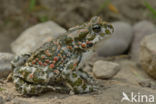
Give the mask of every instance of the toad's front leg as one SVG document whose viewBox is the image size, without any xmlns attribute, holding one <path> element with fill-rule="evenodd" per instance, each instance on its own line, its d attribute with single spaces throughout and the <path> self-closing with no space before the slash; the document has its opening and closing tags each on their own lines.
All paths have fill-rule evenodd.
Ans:
<svg viewBox="0 0 156 104">
<path fill-rule="evenodd" d="M 84 69 L 81 68 L 77 70 L 77 74 L 83 79 L 87 81 L 87 83 L 93 84 L 95 80 L 94 81 L 93 77 L 92 77 L 86 72 L 82 70 Z"/>
<path fill-rule="evenodd" d="M 78 74 L 79 73 L 75 70 L 67 69 L 69 70 L 63 70 L 62 74 L 62 78 L 63 78 L 65 82 L 64 82 L 67 87 L 71 90 L 71 92 L 78 94 L 81 93 L 86 93 L 94 91 L 93 90 L 93 86 L 87 82 L 88 81 L 84 79 Z"/>
</svg>

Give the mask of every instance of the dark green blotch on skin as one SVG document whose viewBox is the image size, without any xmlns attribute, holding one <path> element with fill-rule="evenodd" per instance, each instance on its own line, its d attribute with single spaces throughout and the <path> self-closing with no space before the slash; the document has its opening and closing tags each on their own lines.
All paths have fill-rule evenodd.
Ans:
<svg viewBox="0 0 156 104">
<path fill-rule="evenodd" d="M 80 78 L 78 78 L 76 82 L 75 81 L 74 86 L 80 86 L 82 83 L 82 79 Z"/>
<path fill-rule="evenodd" d="M 85 39 L 85 38 L 89 32 L 90 31 L 85 31 L 87 32 L 81 32 L 78 37 L 73 38 L 76 40 L 74 41 L 80 41 L 84 39 Z"/>
<path fill-rule="evenodd" d="M 72 38 L 70 37 L 66 37 L 65 40 L 66 44 L 71 44 L 72 42 Z"/>
<path fill-rule="evenodd" d="M 35 87 L 33 86 L 31 86 L 31 92 L 29 93 L 35 94 Z"/>
<path fill-rule="evenodd" d="M 74 88 L 74 92 L 77 93 L 78 93 L 80 92 L 76 89 L 78 88 Z"/>
<path fill-rule="evenodd" d="M 113 29 L 113 26 L 112 25 L 108 25 L 109 28 Z"/>
<path fill-rule="evenodd" d="M 104 36 L 105 34 L 104 33 L 100 33 L 100 36 Z"/>
<path fill-rule="evenodd" d="M 103 27 L 106 28 L 107 28 L 108 25 L 107 24 L 103 24 Z"/>
<path fill-rule="evenodd" d="M 82 87 L 84 91 L 86 88 L 87 88 L 85 83 Z"/>
<path fill-rule="evenodd" d="M 26 71 L 23 72 L 22 70 L 20 74 L 24 76 L 23 77 L 25 80 L 26 78 L 30 73 Z"/>
<path fill-rule="evenodd" d="M 105 32 L 106 34 L 110 34 L 111 32 L 110 31 L 106 29 Z"/>
<path fill-rule="evenodd" d="M 89 32 L 88 31 L 86 32 L 81 32 L 79 35 L 79 39 L 81 40 L 85 38 Z"/>
<path fill-rule="evenodd" d="M 39 76 L 41 76 L 45 74 L 45 72 L 41 71 L 37 72 L 39 73 L 34 73 L 33 78 L 33 83 L 36 84 L 45 84 L 45 80 L 40 78 Z"/>
<path fill-rule="evenodd" d="M 42 79 L 36 78 L 38 77 L 33 77 L 33 81 L 35 82 L 32 83 L 41 84 L 43 83 L 44 85 L 44 80 Z"/>
<path fill-rule="evenodd" d="M 72 74 L 73 78 L 76 78 L 78 76 L 76 75 L 78 74 L 74 73 Z"/>
<path fill-rule="evenodd" d="M 71 63 L 70 65 L 69 63 L 68 69 L 72 69 L 73 67 L 73 63 Z"/>
<path fill-rule="evenodd" d="M 26 86 L 24 89 L 24 93 L 27 93 Z"/>
<path fill-rule="evenodd" d="M 91 87 L 90 86 L 89 91 L 93 91 L 93 88 Z"/>
<path fill-rule="evenodd" d="M 91 35 L 93 36 L 88 39 L 90 41 L 94 39 L 95 37 L 95 35 Z"/>
</svg>

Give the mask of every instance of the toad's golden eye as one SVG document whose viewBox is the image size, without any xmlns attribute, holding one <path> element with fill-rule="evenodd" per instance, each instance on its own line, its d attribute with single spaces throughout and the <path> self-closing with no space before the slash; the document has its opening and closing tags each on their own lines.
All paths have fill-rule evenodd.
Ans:
<svg viewBox="0 0 156 104">
<path fill-rule="evenodd" d="M 97 24 L 96 24 L 92 26 L 93 31 L 97 33 L 101 31 L 101 26 Z"/>
</svg>

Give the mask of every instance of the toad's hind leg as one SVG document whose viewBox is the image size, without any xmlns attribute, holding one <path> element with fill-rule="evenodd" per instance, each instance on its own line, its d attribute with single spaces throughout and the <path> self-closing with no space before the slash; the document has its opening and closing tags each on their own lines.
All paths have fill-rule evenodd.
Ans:
<svg viewBox="0 0 156 104">
<path fill-rule="evenodd" d="M 55 85 L 55 87 L 48 85 L 38 85 L 27 83 L 23 80 L 21 78 L 15 77 L 14 76 L 15 81 L 14 79 L 15 86 L 17 91 L 21 93 L 23 95 L 37 95 L 43 92 L 52 91 L 57 91 L 62 90 L 62 87 L 56 87 Z"/>
<path fill-rule="evenodd" d="M 27 83 L 25 81 L 18 77 L 14 77 L 14 81 L 15 85 L 17 91 L 24 95 L 36 95 L 44 91 L 44 87 L 40 86 Z"/>
<path fill-rule="evenodd" d="M 62 76 L 65 81 L 65 85 L 74 93 L 78 94 L 83 93 L 92 92 L 93 90 L 93 86 L 90 84 L 79 75 L 76 70 L 65 70 L 62 72 Z"/>
<path fill-rule="evenodd" d="M 48 90 L 53 91 L 64 91 L 64 86 L 61 86 L 57 85 L 57 81 L 56 84 L 55 81 L 56 76 L 52 73 L 54 72 L 48 72 L 45 70 L 44 72 L 42 68 L 38 67 L 23 66 L 25 67 L 16 68 L 18 69 L 14 70 L 13 78 L 17 91 L 18 91 L 22 94 L 27 95 L 34 95 L 39 94 L 43 92 L 50 91 Z M 53 86 L 48 82 L 53 82 L 53 84 L 55 83 L 55 85 Z"/>
</svg>

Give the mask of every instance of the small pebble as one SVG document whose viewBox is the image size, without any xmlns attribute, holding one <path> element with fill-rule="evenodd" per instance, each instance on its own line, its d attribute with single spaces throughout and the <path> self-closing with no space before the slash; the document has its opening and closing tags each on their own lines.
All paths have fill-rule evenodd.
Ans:
<svg viewBox="0 0 156 104">
<path fill-rule="evenodd" d="M 96 78 L 103 79 L 109 79 L 113 77 L 114 76 L 119 72 L 120 68 L 119 64 L 111 62 L 105 61 L 103 61 L 99 60 L 101 61 L 96 61 L 93 68 L 93 72 Z"/>
</svg>

